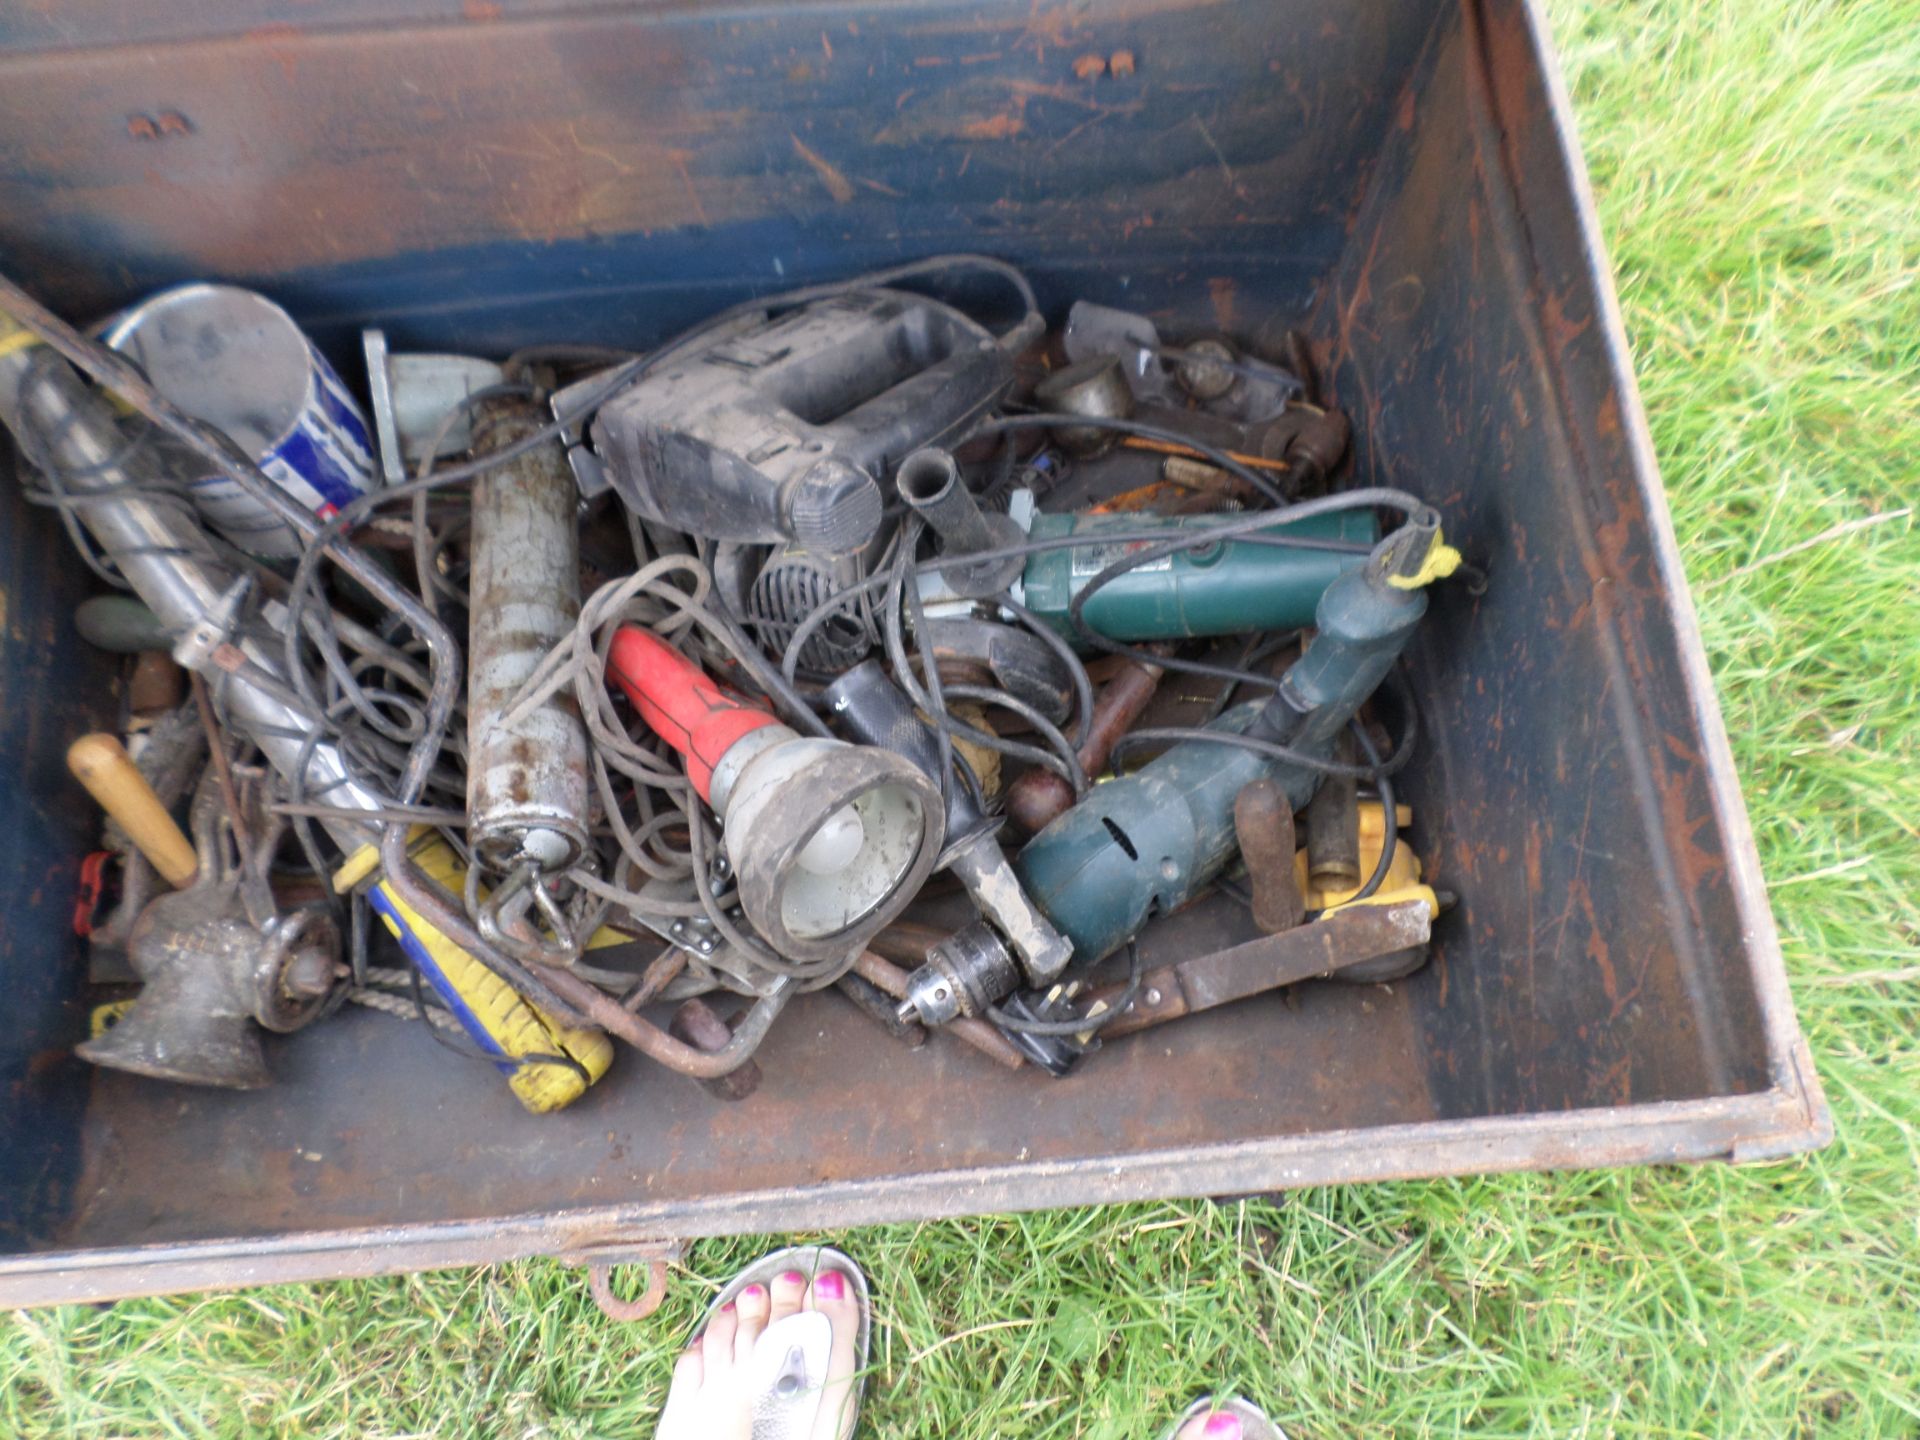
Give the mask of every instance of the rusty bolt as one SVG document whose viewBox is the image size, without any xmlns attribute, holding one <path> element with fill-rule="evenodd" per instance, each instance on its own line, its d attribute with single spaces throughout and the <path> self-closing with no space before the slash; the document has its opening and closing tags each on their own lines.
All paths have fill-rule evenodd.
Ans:
<svg viewBox="0 0 1920 1440">
<path fill-rule="evenodd" d="M 288 960 L 283 975 L 283 985 L 290 994 L 311 997 L 323 996 L 331 989 L 336 977 L 336 968 L 331 953 L 325 948 L 315 947 L 296 951 Z"/>
<path fill-rule="evenodd" d="M 1134 74 L 1136 66 L 1135 58 L 1132 50 L 1116 50 L 1109 59 L 1109 72 L 1116 78 L 1130 77 Z"/>
<path fill-rule="evenodd" d="M 1096 79 L 1106 72 L 1108 63 L 1105 57 L 1090 53 L 1081 55 L 1074 60 L 1072 68 L 1076 77 L 1085 80 Z"/>
</svg>

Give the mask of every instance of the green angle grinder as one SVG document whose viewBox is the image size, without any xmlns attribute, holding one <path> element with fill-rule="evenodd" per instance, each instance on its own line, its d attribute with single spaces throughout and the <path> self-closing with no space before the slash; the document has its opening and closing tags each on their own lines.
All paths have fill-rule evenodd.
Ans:
<svg viewBox="0 0 1920 1440">
<path fill-rule="evenodd" d="M 1215 541 L 1150 560 L 1104 584 L 1082 607 L 1080 619 L 1093 633 L 1121 642 L 1189 639 L 1299 628 L 1313 623 L 1316 604 L 1335 578 L 1362 567 L 1380 535 L 1374 512 L 1356 507 L 1276 525 L 1254 536 Z M 1007 515 L 985 515 L 958 479 L 958 470 L 944 451 L 922 450 L 901 463 L 898 491 L 939 536 L 941 559 L 956 562 L 923 577 L 920 596 L 929 607 L 1006 593 L 1071 642 L 1079 638 L 1070 614 L 1074 600 L 1103 569 L 1169 538 L 1218 527 L 1225 515 L 1193 515 L 1036 513 L 1030 491 L 1015 492 Z M 968 554 L 1013 548 L 1023 541 L 1067 541 L 1078 543 L 1020 558 L 959 563 Z"/>
</svg>

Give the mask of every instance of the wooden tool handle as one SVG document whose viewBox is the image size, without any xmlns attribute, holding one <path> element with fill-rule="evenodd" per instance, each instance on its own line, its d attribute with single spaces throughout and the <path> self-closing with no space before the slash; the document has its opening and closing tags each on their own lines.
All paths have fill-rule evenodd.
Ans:
<svg viewBox="0 0 1920 1440">
<path fill-rule="evenodd" d="M 132 761 L 116 735 L 95 732 L 81 737 L 71 744 L 66 757 L 71 772 L 114 820 L 125 830 L 130 840 L 172 886 L 185 889 L 198 875 L 195 849 Z"/>
</svg>

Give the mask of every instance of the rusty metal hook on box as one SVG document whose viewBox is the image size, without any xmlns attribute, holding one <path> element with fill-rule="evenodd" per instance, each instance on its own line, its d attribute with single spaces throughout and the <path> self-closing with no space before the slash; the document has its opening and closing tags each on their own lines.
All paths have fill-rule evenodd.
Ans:
<svg viewBox="0 0 1920 1440">
<path fill-rule="evenodd" d="M 588 1289 L 598 1308 L 610 1320 L 618 1322 L 637 1322 L 651 1317 L 663 1304 L 670 1279 L 668 1263 L 665 1259 L 654 1259 L 648 1262 L 649 1280 L 647 1288 L 639 1298 L 630 1301 L 621 1299 L 613 1293 L 611 1277 L 613 1262 L 594 1263 L 588 1266 Z"/>
<path fill-rule="evenodd" d="M 603 1314 L 610 1320 L 625 1322 L 644 1320 L 659 1310 L 670 1284 L 670 1266 L 684 1255 L 684 1242 L 675 1239 L 612 1236 L 585 1238 L 560 1251 L 558 1258 L 567 1265 L 586 1268 L 588 1291 Z M 626 1301 L 613 1292 L 613 1269 L 628 1265 L 645 1265 L 648 1270 L 648 1285 L 638 1298 Z"/>
</svg>

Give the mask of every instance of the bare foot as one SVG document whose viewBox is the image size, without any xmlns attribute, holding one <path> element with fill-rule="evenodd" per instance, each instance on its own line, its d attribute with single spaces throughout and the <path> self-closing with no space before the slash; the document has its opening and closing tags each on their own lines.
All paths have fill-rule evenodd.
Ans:
<svg viewBox="0 0 1920 1440">
<path fill-rule="evenodd" d="M 749 1361 L 766 1330 L 776 1322 L 807 1309 L 825 1314 L 833 1331 L 826 1393 L 816 1419 L 812 1440 L 841 1440 L 852 1398 L 860 1315 L 851 1286 L 840 1272 L 823 1269 L 809 1287 L 805 1274 L 791 1270 L 776 1278 L 770 1288 L 754 1284 L 741 1291 L 735 1302 L 721 1310 L 678 1360 L 655 1440 L 750 1440 L 754 1396 L 748 1390 Z M 1209 1433 L 1206 1440 L 1225 1440 Z"/>
<path fill-rule="evenodd" d="M 1174 1440 L 1241 1440 L 1243 1429 L 1241 1420 L 1232 1414 L 1219 1412 L 1210 1416 L 1205 1414 L 1196 1416 L 1181 1427 Z"/>
</svg>

